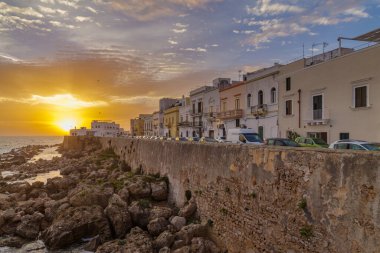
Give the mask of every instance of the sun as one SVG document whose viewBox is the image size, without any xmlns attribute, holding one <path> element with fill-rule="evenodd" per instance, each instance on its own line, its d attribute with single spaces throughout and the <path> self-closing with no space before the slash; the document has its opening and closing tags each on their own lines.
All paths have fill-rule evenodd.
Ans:
<svg viewBox="0 0 380 253">
<path fill-rule="evenodd" d="M 76 120 L 74 119 L 63 119 L 58 121 L 57 120 L 56 125 L 59 127 L 63 130 L 65 131 L 69 131 L 69 130 L 74 128 L 76 125 Z"/>
</svg>

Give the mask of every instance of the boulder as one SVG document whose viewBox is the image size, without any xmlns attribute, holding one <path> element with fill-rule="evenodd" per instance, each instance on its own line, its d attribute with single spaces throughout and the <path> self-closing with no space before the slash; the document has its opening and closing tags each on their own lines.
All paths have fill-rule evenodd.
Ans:
<svg viewBox="0 0 380 253">
<path fill-rule="evenodd" d="M 28 240 L 17 236 L 13 236 L 11 237 L 0 237 L 0 247 L 8 247 L 21 248 L 27 241 Z"/>
<path fill-rule="evenodd" d="M 69 192 L 68 196 L 69 202 L 72 206 L 76 207 L 83 206 L 98 205 L 104 208 L 106 208 L 107 207 L 109 198 L 111 197 L 113 192 L 111 191 L 107 191 L 98 186 L 91 186 L 83 184 L 81 184 Z"/>
<path fill-rule="evenodd" d="M 138 201 L 134 201 L 129 207 L 128 210 L 131 216 L 133 223 L 134 224 L 142 228 L 146 228 L 147 224 L 148 226 L 150 215 L 150 209 L 145 207 Z"/>
<path fill-rule="evenodd" d="M 191 248 L 191 252 L 204 253 L 219 253 L 221 252 L 213 242 L 204 238 L 200 237 L 196 237 L 192 239 L 190 247 Z"/>
<path fill-rule="evenodd" d="M 169 223 L 165 218 L 159 217 L 161 218 L 158 218 L 151 220 L 147 226 L 147 228 L 150 234 L 154 236 L 156 236 L 158 235 L 167 229 L 167 227 L 169 224 Z"/>
<path fill-rule="evenodd" d="M 127 208 L 127 203 L 122 200 L 118 195 L 114 194 L 110 199 L 107 207 L 104 211 L 111 224 L 111 228 L 115 237 L 120 238 L 124 237 L 127 232 L 132 228 L 132 220 Z"/>
<path fill-rule="evenodd" d="M 129 195 L 130 195 L 127 187 L 125 187 L 121 189 L 118 193 L 118 194 L 121 198 L 121 199 L 127 203 L 129 203 Z"/>
<path fill-rule="evenodd" d="M 130 182 L 127 187 L 131 197 L 135 199 L 146 198 L 150 197 L 151 195 L 151 188 L 149 183 L 144 181 L 141 179 L 140 179 L 135 182 Z"/>
<path fill-rule="evenodd" d="M 168 247 L 170 248 L 173 243 L 175 239 L 175 236 L 171 233 L 168 231 L 164 231 L 154 240 L 153 244 L 154 248 L 159 249 L 166 247 Z"/>
<path fill-rule="evenodd" d="M 190 247 L 189 246 L 186 246 L 182 247 L 171 252 L 176 253 L 190 253 L 191 251 Z"/>
<path fill-rule="evenodd" d="M 101 241 L 99 237 L 100 236 L 96 236 L 93 238 L 88 242 L 84 248 L 87 251 L 95 252 L 100 245 L 101 245 Z"/>
<path fill-rule="evenodd" d="M 24 238 L 31 239 L 33 240 L 37 238 L 39 234 L 40 230 L 40 226 L 41 222 L 44 217 L 44 215 L 38 212 L 36 212 L 32 215 L 26 215 L 22 216 L 21 221 L 21 223 L 17 226 L 16 230 L 16 234 Z"/>
<path fill-rule="evenodd" d="M 99 235 L 101 241 L 103 242 L 110 238 L 111 238 L 111 231 L 109 227 L 107 219 L 104 214 L 101 206 L 96 205 L 92 206 L 70 207 L 66 209 L 56 217 L 50 227 L 43 232 L 43 237 L 47 246 L 52 249 L 57 249 L 65 247 L 80 240 L 81 238 L 88 237 L 92 237 Z"/>
<path fill-rule="evenodd" d="M 184 217 L 176 216 L 174 217 L 170 220 L 170 222 L 178 232 L 180 230 L 186 225 L 186 219 Z"/>
<path fill-rule="evenodd" d="M 162 248 L 159 250 L 159 253 L 170 253 L 171 252 L 170 248 L 166 247 Z"/>
<path fill-rule="evenodd" d="M 206 237 L 207 235 L 207 226 L 202 224 L 189 224 L 191 225 L 184 226 L 180 231 L 176 233 L 176 237 L 177 239 L 185 241 L 186 244 L 188 245 L 194 237 Z"/>
<path fill-rule="evenodd" d="M 172 216 L 173 212 L 173 210 L 171 208 L 162 206 L 154 206 L 150 211 L 150 215 L 149 219 L 151 220 L 162 217 L 166 219 L 168 219 Z"/>
<path fill-rule="evenodd" d="M 168 196 L 168 189 L 167 185 L 165 181 L 159 181 L 157 182 L 151 182 L 151 195 L 154 200 L 158 201 L 162 201 L 167 200 Z"/>
<path fill-rule="evenodd" d="M 178 215 L 183 217 L 187 219 L 188 219 L 196 212 L 197 208 L 196 204 L 194 199 L 192 198 L 185 206 L 181 208 L 178 214 Z"/>
</svg>

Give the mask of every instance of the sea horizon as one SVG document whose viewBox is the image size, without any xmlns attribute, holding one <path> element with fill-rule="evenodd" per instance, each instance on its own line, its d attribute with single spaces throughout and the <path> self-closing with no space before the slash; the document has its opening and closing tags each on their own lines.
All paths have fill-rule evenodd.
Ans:
<svg viewBox="0 0 380 253">
<path fill-rule="evenodd" d="M 19 148 L 30 145 L 53 145 L 62 143 L 63 141 L 64 136 L 60 136 L 0 136 L 0 154 L 3 154 L 11 151 L 12 149 Z"/>
</svg>

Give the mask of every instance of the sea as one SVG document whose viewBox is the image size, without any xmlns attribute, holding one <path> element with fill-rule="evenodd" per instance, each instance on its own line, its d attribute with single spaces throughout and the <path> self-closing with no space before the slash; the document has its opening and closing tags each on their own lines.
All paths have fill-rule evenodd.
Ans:
<svg viewBox="0 0 380 253">
<path fill-rule="evenodd" d="M 12 149 L 17 148 L 23 147 L 29 145 L 48 145 L 61 144 L 63 141 L 63 136 L 0 136 L 0 154 L 6 153 L 11 151 Z"/>
</svg>

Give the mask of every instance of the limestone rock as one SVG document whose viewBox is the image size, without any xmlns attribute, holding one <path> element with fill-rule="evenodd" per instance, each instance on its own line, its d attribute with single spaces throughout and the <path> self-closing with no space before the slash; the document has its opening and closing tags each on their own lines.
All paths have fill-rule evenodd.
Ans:
<svg viewBox="0 0 380 253">
<path fill-rule="evenodd" d="M 131 197 L 132 197 L 135 199 L 143 198 L 147 198 L 150 197 L 151 193 L 151 189 L 150 184 L 140 179 L 135 182 L 131 182 L 127 187 Z"/>
<path fill-rule="evenodd" d="M 44 217 L 44 215 L 38 212 L 36 212 L 32 215 L 26 215 L 21 218 L 21 223 L 17 226 L 16 230 L 16 234 L 24 238 L 31 239 L 35 239 L 38 237 L 40 230 L 40 226 L 41 222 Z"/>
<path fill-rule="evenodd" d="M 127 208 L 127 203 L 122 200 L 118 195 L 114 194 L 109 200 L 109 204 L 105 210 L 105 213 L 109 220 L 111 224 L 111 227 L 114 233 L 115 237 L 120 238 L 124 237 L 127 232 L 132 228 L 132 220 Z"/>
<path fill-rule="evenodd" d="M 175 236 L 171 233 L 168 231 L 164 231 L 155 239 L 153 243 L 154 247 L 154 248 L 159 249 L 166 247 L 168 247 L 170 248 L 173 243 L 175 239 Z"/>
<path fill-rule="evenodd" d="M 121 199 L 127 203 L 129 203 L 129 195 L 130 195 L 128 190 L 127 187 L 125 187 L 121 189 L 118 193 L 118 194 L 121 198 Z"/>
<path fill-rule="evenodd" d="M 147 227 L 148 230 L 151 235 L 156 236 L 165 231 L 169 223 L 165 218 L 161 217 L 150 221 Z"/>
<path fill-rule="evenodd" d="M 69 202 L 72 206 L 76 207 L 83 206 L 98 205 L 104 208 L 106 208 L 108 204 L 108 199 L 112 196 L 112 192 L 104 191 L 106 190 L 102 189 L 98 186 L 91 186 L 83 184 L 79 185 L 71 191 L 70 192 L 68 196 Z"/>
<path fill-rule="evenodd" d="M 196 204 L 194 199 L 191 199 L 185 206 L 181 208 L 178 214 L 178 215 L 183 217 L 187 219 L 188 219 L 196 212 L 197 208 Z"/>
<path fill-rule="evenodd" d="M 219 253 L 221 252 L 212 241 L 200 237 L 196 237 L 192 239 L 190 249 L 191 247 L 191 252 L 204 253 Z"/>
<path fill-rule="evenodd" d="M 162 217 L 166 219 L 168 219 L 172 216 L 173 212 L 171 208 L 162 206 L 154 206 L 150 211 L 150 215 L 149 219 L 151 220 Z"/>
<path fill-rule="evenodd" d="M 133 223 L 134 224 L 142 228 L 146 228 L 149 222 L 150 213 L 150 209 L 148 208 L 143 207 L 140 202 L 136 201 L 135 201 L 129 206 L 128 210 L 131 216 Z"/>
<path fill-rule="evenodd" d="M 177 239 L 185 241 L 186 244 L 190 244 L 191 240 L 195 237 L 206 237 L 207 235 L 207 228 L 205 225 L 199 224 L 191 224 L 186 226 L 185 226 L 178 232 L 176 234 Z"/>
<path fill-rule="evenodd" d="M 159 250 L 159 253 L 170 253 L 171 252 L 170 248 L 166 247 L 162 248 Z"/>
<path fill-rule="evenodd" d="M 186 246 L 182 247 L 172 252 L 175 253 L 190 253 L 191 251 L 190 252 L 190 248 L 189 246 Z"/>
<path fill-rule="evenodd" d="M 162 201 L 167 200 L 168 194 L 168 189 L 167 185 L 165 181 L 159 181 L 157 182 L 151 182 L 151 195 L 154 200 L 158 201 Z"/>
<path fill-rule="evenodd" d="M 186 219 L 184 217 L 176 216 L 174 217 L 170 220 L 170 223 L 174 226 L 177 231 L 181 230 L 186 224 Z"/>
<path fill-rule="evenodd" d="M 48 247 L 54 249 L 62 248 L 71 244 L 85 237 L 92 237 L 98 235 L 102 242 L 111 237 L 111 232 L 106 217 L 104 216 L 102 207 L 98 206 L 83 206 L 79 207 L 71 207 L 66 209 L 55 218 L 51 226 L 43 232 L 43 237 L 45 242 Z"/>
</svg>

